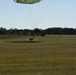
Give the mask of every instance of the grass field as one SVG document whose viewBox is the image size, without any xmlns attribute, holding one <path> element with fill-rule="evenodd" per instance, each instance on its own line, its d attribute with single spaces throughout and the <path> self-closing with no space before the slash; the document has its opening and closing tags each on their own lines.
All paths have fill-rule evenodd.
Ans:
<svg viewBox="0 0 76 75">
<path fill-rule="evenodd" d="M 23 36 L 0 36 L 0 75 L 76 75 L 76 35 L 50 35 L 52 36 L 41 37 L 37 37 L 36 40 L 38 41 L 36 41 L 32 43 L 32 42 L 30 43 L 26 41 L 27 37 Z"/>
</svg>

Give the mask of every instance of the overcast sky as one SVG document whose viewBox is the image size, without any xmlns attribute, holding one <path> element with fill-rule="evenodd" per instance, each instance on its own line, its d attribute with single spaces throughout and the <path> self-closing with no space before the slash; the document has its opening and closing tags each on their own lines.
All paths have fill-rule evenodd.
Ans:
<svg viewBox="0 0 76 75">
<path fill-rule="evenodd" d="M 76 28 L 76 0 L 42 0 L 41 2 L 34 4 L 30 5 L 32 4 L 20 4 L 16 3 L 12 0 L 1 0 L 0 3 L 0 27 L 3 27 L 8 29 L 11 28 L 26 29 L 40 28 L 45 29 L 51 27 L 60 27 L 64 28 L 65 27 L 72 28 Z"/>
</svg>

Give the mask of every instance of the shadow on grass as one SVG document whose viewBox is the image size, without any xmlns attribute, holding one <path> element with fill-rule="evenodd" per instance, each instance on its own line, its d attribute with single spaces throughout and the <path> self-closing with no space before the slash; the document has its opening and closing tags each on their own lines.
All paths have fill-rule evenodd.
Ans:
<svg viewBox="0 0 76 75">
<path fill-rule="evenodd" d="M 8 41 L 6 42 L 13 43 L 39 43 L 44 41 Z"/>
</svg>

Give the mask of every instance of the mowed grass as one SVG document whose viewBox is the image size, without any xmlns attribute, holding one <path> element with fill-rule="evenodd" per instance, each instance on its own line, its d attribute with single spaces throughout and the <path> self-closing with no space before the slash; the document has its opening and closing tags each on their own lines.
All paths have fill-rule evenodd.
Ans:
<svg viewBox="0 0 76 75">
<path fill-rule="evenodd" d="M 50 35 L 52 36 L 41 37 L 37 37 L 36 40 L 38 42 L 31 42 L 33 43 L 27 42 L 27 37 L 23 36 L 0 36 L 0 75 L 76 75 L 76 35 Z"/>
</svg>

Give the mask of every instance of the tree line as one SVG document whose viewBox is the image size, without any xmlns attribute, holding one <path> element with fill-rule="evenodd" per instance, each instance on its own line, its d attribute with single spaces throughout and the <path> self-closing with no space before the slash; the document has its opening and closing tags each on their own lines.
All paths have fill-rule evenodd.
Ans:
<svg viewBox="0 0 76 75">
<path fill-rule="evenodd" d="M 52 35 L 76 35 L 76 29 L 74 28 L 61 28 L 57 27 L 49 28 L 42 30 L 44 29 L 40 29 L 36 28 L 32 30 L 30 29 L 18 29 L 16 28 L 12 29 L 14 28 L 8 29 L 1 27 L 0 28 L 0 35 L 33 35 L 31 36 L 35 35 L 39 36 Z"/>
</svg>

